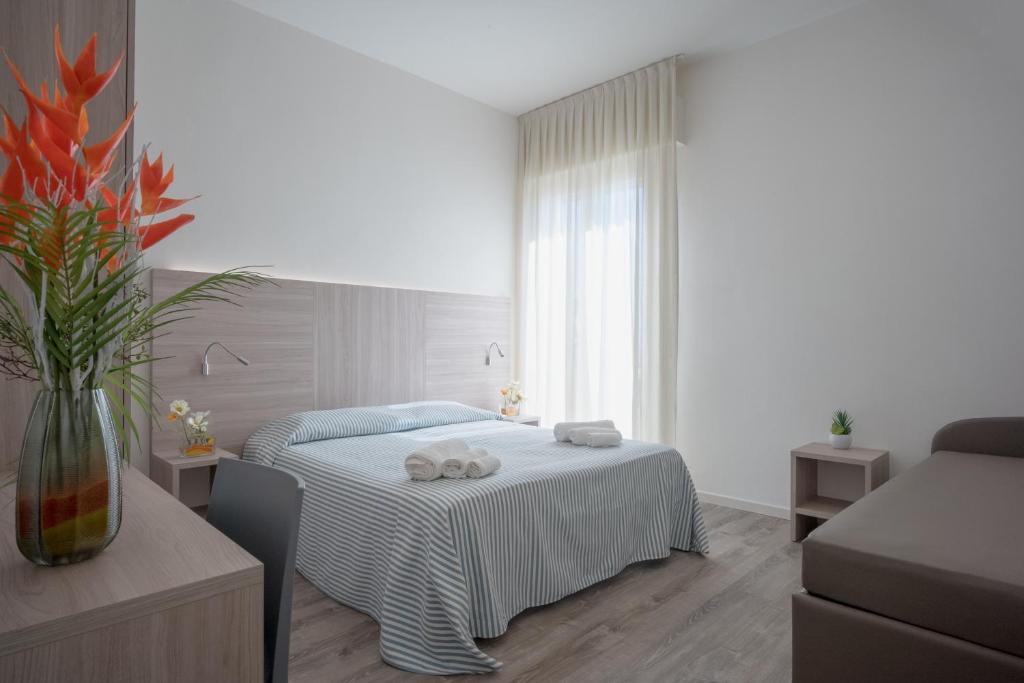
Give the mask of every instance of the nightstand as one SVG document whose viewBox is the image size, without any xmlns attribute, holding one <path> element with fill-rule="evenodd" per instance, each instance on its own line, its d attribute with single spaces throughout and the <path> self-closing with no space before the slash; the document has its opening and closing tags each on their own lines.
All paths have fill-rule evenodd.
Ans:
<svg viewBox="0 0 1024 683">
<path fill-rule="evenodd" d="M 835 449 L 824 443 L 810 443 L 791 451 L 791 520 L 792 538 L 794 542 L 803 540 L 812 530 L 829 519 L 856 500 L 882 485 L 889 478 L 889 451 L 863 448 Z"/>
<path fill-rule="evenodd" d="M 194 457 L 183 456 L 178 450 L 153 451 L 150 458 L 150 478 L 182 503 L 196 511 L 202 513 L 207 505 L 217 463 L 221 458 L 238 459 L 236 454 L 216 447 L 214 454 Z"/>
<path fill-rule="evenodd" d="M 519 424 L 540 427 L 541 416 L 520 414 L 512 416 L 508 415 L 502 415 L 503 420 Z"/>
</svg>

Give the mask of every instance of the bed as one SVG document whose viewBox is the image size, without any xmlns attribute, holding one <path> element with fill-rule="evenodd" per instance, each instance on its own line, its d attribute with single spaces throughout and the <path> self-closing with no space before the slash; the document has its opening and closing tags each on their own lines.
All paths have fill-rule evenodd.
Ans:
<svg viewBox="0 0 1024 683">
<path fill-rule="evenodd" d="M 298 543 L 297 570 L 331 598 L 372 616 L 380 626 L 380 653 L 385 662 L 402 669 L 423 674 L 483 673 L 499 669 L 502 664 L 479 649 L 473 638 L 493 638 L 506 631 L 509 621 L 524 609 L 549 603 L 615 575 L 630 563 L 669 556 L 671 549 L 707 553 L 708 543 L 693 483 L 680 454 L 668 446 L 627 440 L 619 447 L 596 449 L 555 442 L 550 430 L 504 422 L 496 413 L 449 402 L 422 402 L 403 405 L 305 412 L 269 423 L 249 438 L 242 457 L 296 474 L 306 482 L 306 493 Z M 502 469 L 487 478 L 412 482 L 404 470 L 404 457 L 423 444 L 447 438 L 460 438 L 501 457 Z"/>
</svg>

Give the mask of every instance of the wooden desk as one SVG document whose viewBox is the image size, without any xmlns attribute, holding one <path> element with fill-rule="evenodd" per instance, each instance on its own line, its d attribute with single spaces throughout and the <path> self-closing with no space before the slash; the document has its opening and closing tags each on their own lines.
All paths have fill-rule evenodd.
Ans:
<svg viewBox="0 0 1024 683">
<path fill-rule="evenodd" d="M 38 568 L 19 554 L 14 536 L 14 486 L 0 491 L 0 681 L 42 683 L 53 681 L 153 682 L 204 681 L 263 681 L 263 565 L 132 467 L 126 473 L 122 529 L 112 544 L 98 557 L 76 565 Z"/>
</svg>

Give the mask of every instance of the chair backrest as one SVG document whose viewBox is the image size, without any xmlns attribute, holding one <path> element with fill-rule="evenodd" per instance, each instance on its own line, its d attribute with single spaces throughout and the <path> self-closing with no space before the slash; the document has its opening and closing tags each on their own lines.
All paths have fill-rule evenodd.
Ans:
<svg viewBox="0 0 1024 683">
<path fill-rule="evenodd" d="M 287 472 L 250 462 L 222 459 L 218 464 L 208 505 L 207 520 L 264 564 L 264 640 L 265 680 L 277 683 L 285 683 L 287 679 L 294 572 L 299 523 L 304 490 L 304 482 Z"/>
</svg>

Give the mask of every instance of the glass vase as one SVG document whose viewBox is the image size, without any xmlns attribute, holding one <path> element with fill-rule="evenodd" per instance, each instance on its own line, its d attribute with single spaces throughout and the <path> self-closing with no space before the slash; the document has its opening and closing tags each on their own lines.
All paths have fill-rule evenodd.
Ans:
<svg viewBox="0 0 1024 683">
<path fill-rule="evenodd" d="M 205 437 L 199 438 L 188 438 L 184 439 L 180 448 L 182 454 L 187 457 L 196 457 L 210 455 L 214 453 L 215 449 L 215 440 L 211 437 Z"/>
<path fill-rule="evenodd" d="M 120 528 L 122 508 L 122 474 L 116 429 L 105 392 L 99 389 L 78 391 L 40 391 L 36 397 L 26 430 L 18 468 L 16 521 L 18 549 L 27 559 L 39 565 L 63 565 L 84 561 L 100 553 L 116 536 Z"/>
</svg>

